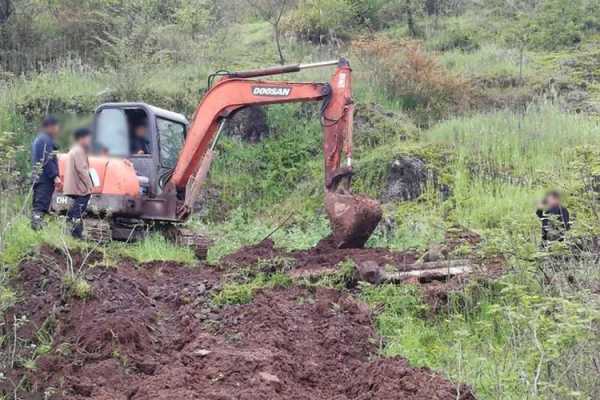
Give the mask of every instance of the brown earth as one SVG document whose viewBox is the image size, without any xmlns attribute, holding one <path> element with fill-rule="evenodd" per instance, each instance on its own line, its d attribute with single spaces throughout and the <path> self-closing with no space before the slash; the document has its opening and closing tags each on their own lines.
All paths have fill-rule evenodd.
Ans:
<svg viewBox="0 0 600 400">
<path fill-rule="evenodd" d="M 246 246 L 233 253 L 222 258 L 221 265 L 227 268 L 233 268 L 237 266 L 252 266 L 263 260 L 272 259 L 276 257 L 288 258 L 294 260 L 294 272 L 303 271 L 335 268 L 341 261 L 352 260 L 358 263 L 364 261 L 374 261 L 381 264 L 406 265 L 412 264 L 417 260 L 418 254 L 413 252 L 394 252 L 387 249 L 375 248 L 341 249 L 337 248 L 330 237 L 322 240 L 312 249 L 289 252 L 274 247 L 274 242 L 268 239 L 254 245 Z"/>
<path fill-rule="evenodd" d="M 294 251 L 288 252 L 283 249 L 275 248 L 273 240 L 268 239 L 256 244 L 244 247 L 233 253 L 222 258 L 219 267 L 227 271 L 235 270 L 239 267 L 258 266 L 262 260 L 287 259 L 293 263 L 293 269 L 287 273 L 294 278 L 316 278 L 320 276 L 337 272 L 342 261 L 351 260 L 357 265 L 367 262 L 373 264 L 380 270 L 391 269 L 399 272 L 415 270 L 419 268 L 418 260 L 428 255 L 412 251 L 393 251 L 383 248 L 367 248 L 341 249 L 337 248 L 333 239 L 329 237 L 322 240 L 314 247 L 307 250 Z M 424 299 L 431 307 L 432 312 L 436 313 L 445 306 L 451 293 L 461 291 L 469 280 L 479 280 L 486 281 L 495 280 L 505 272 L 505 261 L 503 257 L 480 258 L 474 254 L 468 258 L 474 269 L 469 275 L 447 276 L 435 279 L 425 278 L 407 279 L 407 283 L 420 284 L 423 289 Z M 442 252 L 443 259 L 461 246 L 476 247 L 482 239 L 476 233 L 460 228 L 450 229 L 446 235 Z"/>
<path fill-rule="evenodd" d="M 251 304 L 217 308 L 210 303 L 211 296 L 220 288 L 221 268 L 202 266 L 191 268 L 171 263 L 153 263 L 141 265 L 125 262 L 115 267 L 96 267 L 85 270 L 85 277 L 92 287 L 92 296 L 85 301 L 66 294 L 62 280 L 67 259 L 58 251 L 43 249 L 40 257 L 25 260 L 15 285 L 19 288 L 22 301 L 6 314 L 1 334 L 8 334 L 15 317 L 28 314 L 29 320 L 17 329 L 19 342 L 39 341 L 41 330 L 52 334 L 51 351 L 36 358 L 36 370 L 27 370 L 20 359 L 32 357 L 35 351 L 26 346 L 20 347 L 14 359 L 14 368 L 4 371 L 8 379 L 0 380 L 0 393 L 13 393 L 15 382 L 28 382 L 19 390 L 27 397 L 56 399 L 220 399 L 333 399 L 337 400 L 396 399 L 470 400 L 475 398 L 468 387 L 451 383 L 427 369 L 412 368 L 401 358 L 381 359 L 377 357 L 377 340 L 369 309 L 351 296 L 332 289 L 284 288 L 259 291 Z M 313 250 L 291 253 L 305 267 L 324 265 L 348 256 L 334 251 L 323 242 Z M 230 256 L 230 260 L 247 262 L 251 256 L 272 257 L 281 254 L 270 245 L 264 244 L 251 251 Z M 371 249 L 349 253 L 354 257 L 372 257 L 383 260 L 399 260 L 400 254 L 386 254 L 384 250 Z M 74 255 L 75 267 L 83 259 L 80 255 Z"/>
</svg>

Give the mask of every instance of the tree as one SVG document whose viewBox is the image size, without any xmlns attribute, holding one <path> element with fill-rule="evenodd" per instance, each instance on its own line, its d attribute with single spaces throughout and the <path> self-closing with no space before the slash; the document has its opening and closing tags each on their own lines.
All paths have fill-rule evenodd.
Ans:
<svg viewBox="0 0 600 400">
<path fill-rule="evenodd" d="M 405 0 L 404 8 L 404 12 L 406 16 L 408 30 L 411 37 L 417 37 L 419 34 L 416 24 L 414 15 L 416 10 L 415 9 L 415 5 L 413 0 Z"/>
<path fill-rule="evenodd" d="M 273 28 L 275 42 L 279 58 L 279 62 L 283 65 L 285 61 L 281 46 L 281 28 L 280 24 L 283 16 L 289 5 L 291 4 L 292 0 L 246 0 L 246 1 L 260 17 L 271 24 Z"/>
</svg>

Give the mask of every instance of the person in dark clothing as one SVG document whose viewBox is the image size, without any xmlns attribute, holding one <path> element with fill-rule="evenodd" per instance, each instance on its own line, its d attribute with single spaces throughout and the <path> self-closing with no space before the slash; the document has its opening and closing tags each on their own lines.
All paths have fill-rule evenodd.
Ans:
<svg viewBox="0 0 600 400">
<path fill-rule="evenodd" d="M 131 147 L 131 151 L 133 155 L 141 155 L 150 154 L 149 142 L 147 138 L 147 126 L 146 122 L 142 122 L 134 128 L 134 134 L 132 140 Z"/>
<path fill-rule="evenodd" d="M 550 191 L 545 197 L 542 202 L 538 207 L 536 214 L 541 221 L 542 225 L 542 239 L 544 244 L 555 241 L 563 241 L 566 233 L 570 228 L 570 216 L 568 210 L 561 205 L 561 200 L 560 193 L 556 191 Z"/>
<path fill-rule="evenodd" d="M 72 203 L 67 215 L 69 224 L 71 225 L 70 230 L 72 236 L 79 239 L 83 238 L 83 231 L 84 227 L 82 218 L 87 209 L 88 204 L 94 186 L 90 174 L 88 154 L 91 146 L 91 131 L 86 128 L 79 128 L 74 133 L 74 144 L 68 154 L 67 159 L 65 164 L 63 193 L 72 199 Z"/>
<path fill-rule="evenodd" d="M 41 129 L 32 144 L 32 165 L 33 201 L 32 208 L 31 227 L 35 230 L 40 230 L 43 226 L 43 217 L 49 210 L 52 197 L 56 186 L 61 184 L 59 176 L 58 162 L 55 153 L 57 149 L 55 142 L 60 133 L 60 126 L 58 120 L 52 116 L 48 116 L 43 120 Z"/>
</svg>

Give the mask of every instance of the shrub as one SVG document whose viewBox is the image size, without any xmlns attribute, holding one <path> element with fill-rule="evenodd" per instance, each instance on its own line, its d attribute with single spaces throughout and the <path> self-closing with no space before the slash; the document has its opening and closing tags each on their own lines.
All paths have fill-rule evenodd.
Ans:
<svg viewBox="0 0 600 400">
<path fill-rule="evenodd" d="M 434 121 L 445 118 L 452 112 L 462 112 L 470 107 L 474 93 L 468 81 L 457 75 L 452 74 L 443 67 L 433 55 L 427 53 L 419 42 L 414 41 L 402 42 L 379 38 L 374 40 L 358 40 L 352 43 L 360 58 L 370 65 L 375 70 L 369 75 L 378 85 L 386 90 L 388 96 L 400 99 L 404 108 L 415 110 L 416 121 L 421 125 L 426 125 Z"/>
<path fill-rule="evenodd" d="M 303 0 L 297 8 L 285 18 L 282 25 L 283 30 L 305 40 L 318 44 L 327 43 L 338 40 L 347 40 L 352 32 L 363 29 L 373 30 L 378 28 L 380 24 L 380 10 L 386 2 L 381 0 Z"/>
<path fill-rule="evenodd" d="M 475 32 L 459 27 L 452 27 L 432 40 L 428 47 L 433 50 L 440 51 L 447 51 L 455 49 L 459 49 L 465 51 L 474 51 L 479 49 L 480 45 L 475 36 Z"/>
<path fill-rule="evenodd" d="M 589 34 L 600 30 L 600 13 L 595 1 L 589 0 L 548 0 L 540 3 L 536 8 L 524 6 L 519 7 L 512 17 L 513 21 L 504 29 L 503 36 L 507 42 L 515 44 L 521 48 L 528 48 L 552 50 L 578 45 Z"/>
<path fill-rule="evenodd" d="M 317 44 L 321 43 L 330 42 L 336 38 L 344 39 L 348 37 L 348 28 L 352 19 L 352 13 L 345 0 L 304 0 L 296 10 L 288 15 L 282 22 L 282 27 L 284 32 L 288 32 L 300 38 Z"/>
</svg>

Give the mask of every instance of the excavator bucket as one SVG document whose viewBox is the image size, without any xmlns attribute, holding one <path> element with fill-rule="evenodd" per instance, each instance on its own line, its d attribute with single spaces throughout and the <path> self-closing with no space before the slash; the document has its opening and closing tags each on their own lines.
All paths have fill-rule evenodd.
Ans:
<svg viewBox="0 0 600 400">
<path fill-rule="evenodd" d="M 352 169 L 348 167 L 342 167 L 334 171 L 326 182 L 325 206 L 332 231 L 331 237 L 335 246 L 339 248 L 360 248 L 364 246 L 382 218 L 382 209 L 378 201 L 362 195 L 352 195 L 351 190 Z"/>
<path fill-rule="evenodd" d="M 362 248 L 377 226 L 382 217 L 382 210 L 378 201 L 369 198 L 364 196 L 332 192 L 327 192 L 325 199 L 326 211 L 331 224 L 332 232 L 332 239 L 336 247 L 341 248 Z"/>
</svg>

